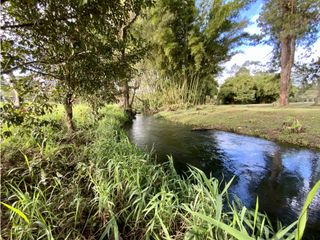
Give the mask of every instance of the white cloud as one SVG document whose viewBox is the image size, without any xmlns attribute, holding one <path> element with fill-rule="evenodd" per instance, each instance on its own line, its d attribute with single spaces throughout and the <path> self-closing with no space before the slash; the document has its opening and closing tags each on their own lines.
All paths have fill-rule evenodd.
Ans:
<svg viewBox="0 0 320 240">
<path fill-rule="evenodd" d="M 260 27 L 259 29 L 257 21 L 259 17 L 259 14 L 257 14 L 251 17 L 253 18 L 250 19 L 250 23 L 248 27 L 244 29 L 244 31 L 249 33 L 250 34 L 260 34 L 261 32 Z"/>
<path fill-rule="evenodd" d="M 217 79 L 219 84 L 222 84 L 226 79 L 232 75 L 231 71 L 233 66 L 236 65 L 241 66 L 247 61 L 254 61 L 261 62 L 262 65 L 264 65 L 270 61 L 272 56 L 272 50 L 273 50 L 271 46 L 265 45 L 259 44 L 261 45 L 247 47 L 243 47 L 241 52 L 235 55 L 227 62 L 222 65 L 224 69 L 221 75 Z M 295 55 L 295 62 L 299 61 L 300 62 L 307 63 L 312 61 L 320 56 L 320 37 L 311 48 L 311 53 L 307 58 L 305 55 L 306 50 L 301 47 L 297 47 Z M 251 24 L 244 30 L 251 34 L 257 34 L 261 33 L 261 32 L 257 24 L 257 20 L 260 14 L 257 14 L 251 17 Z M 303 59 L 303 61 L 300 60 Z"/>
<path fill-rule="evenodd" d="M 229 61 L 222 65 L 224 69 L 223 73 L 218 77 L 218 80 L 219 84 L 223 83 L 225 79 L 231 76 L 232 75 L 231 70 L 234 65 L 238 65 L 239 66 L 243 65 L 246 61 L 258 61 L 262 63 L 262 64 L 266 64 L 271 59 L 272 55 L 272 48 L 271 46 L 263 45 L 256 45 L 258 46 L 248 47 L 244 48 L 241 53 L 239 53 L 233 56 Z"/>
</svg>

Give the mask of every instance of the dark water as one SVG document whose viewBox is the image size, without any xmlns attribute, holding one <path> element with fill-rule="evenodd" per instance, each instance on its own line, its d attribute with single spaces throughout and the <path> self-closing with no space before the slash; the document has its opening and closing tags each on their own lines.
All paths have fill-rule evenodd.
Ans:
<svg viewBox="0 0 320 240">
<path fill-rule="evenodd" d="M 283 145 L 262 139 L 220 131 L 192 131 L 190 127 L 160 119 L 138 115 L 128 130 L 129 138 L 139 147 L 148 151 L 154 149 L 158 161 L 165 161 L 168 155 L 173 155 L 176 169 L 181 172 L 187 170 L 187 164 L 195 166 L 221 180 L 229 180 L 233 175 L 237 176 L 230 189 L 230 193 L 235 193 L 247 207 L 254 207 L 257 195 L 259 200 L 260 211 L 265 212 L 273 219 L 279 219 L 287 224 L 296 220 L 308 193 L 320 178 L 320 152 Z M 309 209 L 308 233 L 312 234 L 314 239 L 320 239 L 320 194 L 319 191 Z"/>
</svg>

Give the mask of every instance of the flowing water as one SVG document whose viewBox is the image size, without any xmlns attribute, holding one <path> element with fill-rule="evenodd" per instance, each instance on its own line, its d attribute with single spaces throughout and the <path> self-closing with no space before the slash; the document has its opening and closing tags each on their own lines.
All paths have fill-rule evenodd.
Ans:
<svg viewBox="0 0 320 240">
<path fill-rule="evenodd" d="M 287 224 L 296 220 L 301 210 L 308 193 L 320 178 L 320 152 L 276 143 L 259 138 L 240 135 L 232 133 L 212 130 L 206 131 L 191 131 L 191 127 L 152 117 L 138 115 L 128 130 L 128 135 L 132 142 L 141 148 L 149 152 L 154 151 L 158 161 L 165 161 L 168 155 L 173 157 L 175 166 L 178 172 L 185 172 L 188 168 L 188 164 L 195 166 L 221 180 L 228 180 L 236 176 L 229 193 L 233 193 L 241 199 L 242 203 L 248 207 L 254 208 L 257 195 L 259 199 L 260 211 L 265 212 L 273 219 L 279 219 Z M 320 193 L 318 192 L 309 209 L 308 232 L 313 235 L 313 239 L 320 239 Z"/>
</svg>

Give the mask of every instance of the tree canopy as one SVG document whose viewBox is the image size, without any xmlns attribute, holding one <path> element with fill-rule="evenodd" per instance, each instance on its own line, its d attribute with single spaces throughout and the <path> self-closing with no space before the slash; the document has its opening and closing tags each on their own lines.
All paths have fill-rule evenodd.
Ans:
<svg viewBox="0 0 320 240">
<path fill-rule="evenodd" d="M 225 104 L 238 104 L 261 103 L 271 103 L 277 101 L 279 94 L 279 74 L 267 73 L 263 72 L 259 72 L 252 76 L 247 68 L 241 67 L 238 71 L 234 76 L 229 78 L 225 80 L 224 84 L 221 86 L 218 97 L 221 102 Z M 294 88 L 291 89 L 291 95 L 295 94 L 294 93 Z"/>
<path fill-rule="evenodd" d="M 191 91 L 197 91 L 197 102 L 201 101 L 213 88 L 216 75 L 221 69 L 220 64 L 228 60 L 235 52 L 235 48 L 245 40 L 248 35 L 242 30 L 246 27 L 247 21 L 240 18 L 240 11 L 244 9 L 250 2 L 246 0 L 236 1 L 196 1 L 192 0 L 182 1 L 177 1 L 159 0 L 147 15 L 147 19 L 144 23 L 145 29 L 149 34 L 144 34 L 151 47 L 151 52 L 149 59 L 159 75 L 158 81 L 169 82 L 167 85 L 174 86 L 174 88 L 184 88 L 185 85 Z"/>
<path fill-rule="evenodd" d="M 40 0 L 42 1 L 9 1 L 3 4 L 4 24 L 0 27 L 3 31 L 2 38 L 3 45 L 2 52 L 2 74 L 8 74 L 15 70 L 19 70 L 24 74 L 32 73 L 40 76 L 48 81 L 53 81 L 65 106 L 67 115 L 67 121 L 69 129 L 73 129 L 72 116 L 72 104 L 75 96 L 90 96 L 98 93 L 105 96 L 115 97 L 121 80 L 126 77 L 131 70 L 134 63 L 140 59 L 142 55 L 135 44 L 135 40 L 131 42 L 132 51 L 123 56 L 123 50 L 128 41 L 129 37 L 123 38 L 123 31 L 129 27 L 128 23 L 134 14 L 138 14 L 140 10 L 152 2 L 148 0 L 142 1 L 138 0 L 126 1 L 107 1 L 93 0 L 88 4 L 79 4 L 79 0 L 59 1 Z"/>
<path fill-rule="evenodd" d="M 291 70 L 294 64 L 295 50 L 297 45 L 302 45 L 309 46 L 317 40 L 320 27 L 319 23 L 320 19 L 320 2 L 317 0 L 266 0 L 261 14 L 259 20 L 262 31 L 262 36 L 264 37 L 264 41 L 274 46 L 274 53 L 275 58 L 280 60 L 281 71 L 280 86 L 280 105 L 285 106 L 288 104 L 288 97 L 290 89 Z"/>
</svg>

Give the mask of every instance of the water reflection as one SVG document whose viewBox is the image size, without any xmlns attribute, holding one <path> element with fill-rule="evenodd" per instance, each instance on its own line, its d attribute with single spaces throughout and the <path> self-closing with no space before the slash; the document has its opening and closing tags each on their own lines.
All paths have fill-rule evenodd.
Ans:
<svg viewBox="0 0 320 240">
<path fill-rule="evenodd" d="M 187 170 L 187 164 L 193 165 L 218 178 L 228 180 L 235 174 L 236 178 L 230 191 L 239 197 L 246 206 L 254 207 L 256 196 L 259 196 L 260 210 L 267 212 L 272 218 L 278 218 L 287 223 L 294 221 L 301 209 L 308 193 L 314 185 L 320 178 L 320 152 L 311 151 L 277 144 L 267 140 L 219 131 L 192 132 L 189 127 L 150 117 L 138 116 L 128 131 L 129 138 L 140 147 L 148 151 L 154 148 L 159 161 L 165 161 L 168 155 L 172 155 L 175 161 L 175 166 L 178 171 L 182 172 Z M 318 193 L 309 209 L 309 227 L 316 231 L 320 229 L 320 193 Z"/>
</svg>

